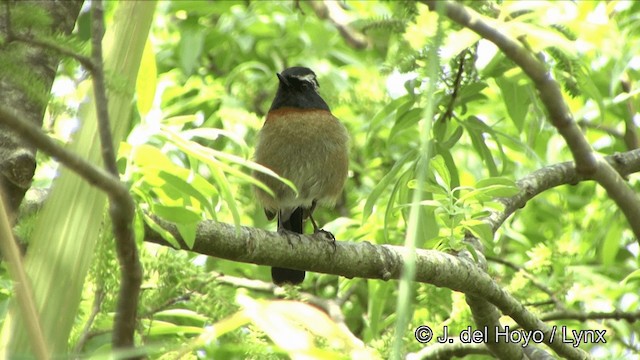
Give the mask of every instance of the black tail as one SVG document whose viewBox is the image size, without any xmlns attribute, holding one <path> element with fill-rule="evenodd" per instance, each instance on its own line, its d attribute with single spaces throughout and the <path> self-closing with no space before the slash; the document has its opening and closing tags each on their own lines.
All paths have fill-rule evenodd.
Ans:
<svg viewBox="0 0 640 360">
<path fill-rule="evenodd" d="M 272 267 L 271 272 L 273 282 L 277 285 L 281 285 L 285 283 L 289 283 L 294 285 L 302 283 L 305 277 L 305 272 L 303 271 L 276 267 Z M 287 221 L 281 222 L 278 218 L 279 225 L 282 229 L 301 234 L 303 233 L 303 208 L 297 208 L 291 215 Z"/>
</svg>

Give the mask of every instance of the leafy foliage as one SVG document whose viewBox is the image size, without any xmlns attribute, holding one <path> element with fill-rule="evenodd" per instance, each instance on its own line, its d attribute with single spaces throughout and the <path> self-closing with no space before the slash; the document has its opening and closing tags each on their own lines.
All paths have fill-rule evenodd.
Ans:
<svg viewBox="0 0 640 360">
<path fill-rule="evenodd" d="M 371 43 L 366 50 L 351 49 L 331 22 L 318 18 L 305 2 L 232 2 L 169 1 L 161 3 L 138 82 L 136 122 L 119 151 L 122 178 L 129 183 L 138 205 L 140 222 L 146 210 L 175 223 L 188 246 L 194 245 L 196 224 L 204 219 L 273 229 L 253 197 L 251 171 L 264 171 L 251 162 L 252 148 L 276 88 L 275 73 L 288 66 L 305 65 L 317 71 L 323 96 L 351 133 L 351 171 L 347 187 L 336 208 L 319 210 L 317 220 L 338 239 L 397 245 L 403 244 L 417 165 L 424 155 L 418 151 L 420 122 L 432 121 L 430 173 L 425 184 L 419 247 L 458 253 L 466 247 L 461 240 L 469 233 L 482 240 L 489 263 L 488 272 L 504 287 L 540 316 L 560 310 L 630 312 L 638 308 L 638 246 L 624 219 L 602 189 L 588 182 L 547 190 L 507 220 L 496 234 L 484 220 L 491 212 L 504 210 L 498 199 L 517 194 L 516 180 L 544 166 L 571 160 L 571 155 L 556 129 L 551 126 L 527 75 L 494 47 L 466 29 L 445 21 L 443 45 L 439 48 L 440 76 L 431 80 L 425 70 L 439 15 L 414 2 L 347 2 L 343 5 L 353 31 L 362 31 Z M 190 354 L 191 358 L 276 358 L 304 354 L 319 358 L 370 358 L 389 354 L 395 319 L 396 282 L 345 278 L 312 273 L 301 287 L 279 295 L 293 300 L 312 299 L 339 308 L 345 324 L 336 324 L 314 309 L 297 303 L 271 302 L 272 288 L 240 281 L 249 278 L 269 282 L 268 269 L 145 244 L 142 253 L 145 276 L 140 311 L 139 340 L 155 359 Z M 637 34 L 637 3 L 571 2 L 528 2 L 525 10 L 519 2 L 501 2 L 478 5 L 472 1 L 469 5 L 495 21 L 501 31 L 520 40 L 546 64 L 552 75 L 564 85 L 565 98 L 576 118 L 590 125 L 584 132 L 595 150 L 604 156 L 627 150 L 624 139 L 610 134 L 620 132 L 637 111 L 640 39 Z M 70 344 L 86 355 L 108 352 L 118 278 L 109 231 L 105 230 Z M 417 352 L 424 346 L 413 339 L 413 330 L 422 323 L 457 334 L 474 323 L 463 294 L 421 283 L 414 291 L 412 324 L 405 337 L 405 352 Z M 607 329 L 607 348 L 585 343 L 584 349 L 602 357 L 626 356 L 630 340 L 640 335 L 632 324 L 610 321 L 560 319 L 553 323 L 576 329 Z M 93 298 L 100 293 L 105 295 L 87 337 L 82 327 L 93 312 Z M 0 299 L 6 304 L 10 288 L 6 274 L 1 274 Z M 623 75 L 631 80 L 633 91 L 624 95 L 619 82 Z M 286 337 L 298 339 L 306 345 L 299 348 L 287 346 Z M 434 120 L 423 118 L 428 101 L 435 110 Z M 426 93 L 428 81 L 436 81 L 436 92 Z M 52 175 L 40 171 L 38 181 L 47 182 Z M 629 177 L 629 185 L 638 190 L 637 176 Z"/>
</svg>

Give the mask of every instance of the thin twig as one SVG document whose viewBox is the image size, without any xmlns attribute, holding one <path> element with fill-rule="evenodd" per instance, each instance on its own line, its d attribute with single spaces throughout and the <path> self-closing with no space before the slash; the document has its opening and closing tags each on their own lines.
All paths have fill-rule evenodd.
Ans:
<svg viewBox="0 0 640 360">
<path fill-rule="evenodd" d="M 630 312 L 626 312 L 617 310 L 610 312 L 581 312 L 569 310 L 562 310 L 541 315 L 541 319 L 544 321 L 563 320 L 577 320 L 581 321 L 594 320 L 625 320 L 630 323 L 640 321 L 640 311 Z"/>
<path fill-rule="evenodd" d="M 108 111 L 108 101 L 106 93 L 106 87 L 104 75 L 103 57 L 102 50 L 102 40 L 104 32 L 104 22 L 103 15 L 102 0 L 91 1 L 92 23 L 92 34 L 91 38 L 92 48 L 92 60 L 95 64 L 95 68 L 92 75 L 99 133 L 101 143 L 102 155 L 107 171 L 115 177 L 119 177 L 115 156 L 109 116 Z"/>
<path fill-rule="evenodd" d="M 5 27 L 4 31 L 6 36 L 5 39 L 5 44 L 15 41 L 30 44 L 39 47 L 55 51 L 64 56 L 72 58 L 79 62 L 86 70 L 92 72 L 94 68 L 94 65 L 91 58 L 82 55 L 61 45 L 45 40 L 36 38 L 32 36 L 28 36 L 20 34 L 16 34 L 13 30 L 11 23 L 10 8 L 10 2 L 5 0 Z"/>
<path fill-rule="evenodd" d="M 611 136 L 615 138 L 624 140 L 624 134 L 612 127 L 607 126 L 599 124 L 595 124 L 589 121 L 581 120 L 577 122 L 579 126 L 584 128 L 596 130 L 600 131 Z M 632 150 L 632 148 L 628 150 Z"/>
<path fill-rule="evenodd" d="M 625 118 L 625 129 L 624 140 L 628 150 L 636 149 L 640 146 L 637 133 L 638 129 L 634 121 L 634 118 L 636 114 L 636 110 L 634 105 L 633 96 L 626 100 L 628 114 Z M 628 93 L 632 92 L 631 84 L 626 73 L 621 81 L 621 85 L 623 92 Z"/>
<path fill-rule="evenodd" d="M 459 63 L 454 82 L 453 87 L 452 85 L 453 90 L 449 98 L 449 101 L 446 110 L 443 112 L 441 114 L 437 121 L 440 122 L 450 119 L 453 113 L 453 109 L 458 95 L 462 78 L 462 74 L 464 73 L 464 67 L 466 56 L 470 51 L 467 49 L 460 53 L 457 57 L 459 59 Z"/>
<path fill-rule="evenodd" d="M 7 213 L 4 204 L 4 195 L 0 193 L 0 250 L 7 261 L 7 265 L 14 284 L 15 294 L 18 306 L 22 313 L 21 320 L 25 322 L 32 348 L 38 360 L 49 359 L 50 355 L 47 344 L 45 340 L 39 318 L 39 314 L 36 307 L 29 279 L 26 273 L 20 252 L 15 241 Z"/>
<path fill-rule="evenodd" d="M 79 63 L 89 72 L 93 72 L 94 68 L 94 65 L 91 59 L 61 45 L 42 39 L 38 39 L 32 36 L 28 36 L 11 33 L 7 34 L 7 43 L 12 41 L 16 41 L 25 43 L 33 45 L 39 47 L 55 51 L 61 55 L 75 59 Z"/>
<path fill-rule="evenodd" d="M 169 299 L 162 304 L 152 309 L 146 311 L 140 314 L 140 318 L 148 318 L 152 317 L 157 313 L 165 310 L 178 303 L 189 301 L 193 295 L 194 291 L 190 291 L 185 294 L 180 295 L 176 297 Z"/>
<path fill-rule="evenodd" d="M 340 6 L 339 2 L 335 1 L 329 1 L 321 0 L 319 1 L 313 1 L 308 3 L 313 9 L 317 16 L 321 19 L 326 19 L 334 25 L 342 37 L 345 41 L 345 43 L 355 49 L 360 50 L 367 48 L 369 43 L 367 37 L 350 26 L 347 16 L 344 11 Z"/>
<path fill-rule="evenodd" d="M 565 308 L 564 304 L 559 300 L 554 292 L 549 288 L 545 285 L 541 283 L 531 274 L 523 267 L 501 258 L 497 257 L 487 256 L 487 260 L 504 265 L 516 271 L 522 272 L 523 276 L 532 282 L 533 285 L 548 295 L 553 304 L 559 309 L 564 310 Z"/>
<path fill-rule="evenodd" d="M 118 194 L 118 196 L 128 195 L 128 190 L 123 184 L 108 173 L 102 169 L 60 146 L 43 132 L 42 129 L 26 121 L 21 120 L 13 111 L 0 105 L 0 122 L 5 124 L 23 139 L 35 147 L 51 156 L 86 180 L 90 184 L 97 187 L 106 193 L 111 194 Z"/>
<path fill-rule="evenodd" d="M 103 286 L 99 286 L 94 293 L 94 299 L 91 312 L 84 326 L 78 341 L 75 347 L 75 352 L 79 353 L 83 350 L 86 343 L 90 338 L 90 331 L 96 318 L 99 313 L 106 294 Z"/>
<path fill-rule="evenodd" d="M 114 348 L 126 348 L 134 346 L 134 336 L 142 273 L 142 269 L 139 259 L 133 228 L 133 220 L 135 212 L 135 205 L 129 193 L 109 194 L 110 203 L 109 212 L 112 220 L 118 261 L 120 266 L 120 287 L 114 324 L 112 344 Z M 103 161 L 107 170 L 116 180 L 119 176 L 116 161 L 109 117 L 104 74 L 102 50 L 102 39 L 104 31 L 104 16 L 102 4 L 102 0 L 95 0 L 91 2 L 92 19 L 92 60 L 94 64 L 92 75 Z"/>
</svg>

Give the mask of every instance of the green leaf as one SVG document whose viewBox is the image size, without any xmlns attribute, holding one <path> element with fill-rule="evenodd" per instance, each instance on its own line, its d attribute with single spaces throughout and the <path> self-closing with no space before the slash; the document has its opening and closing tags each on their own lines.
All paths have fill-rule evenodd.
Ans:
<svg viewBox="0 0 640 360">
<path fill-rule="evenodd" d="M 370 122 L 369 129 L 367 136 L 367 143 L 370 143 L 369 139 L 373 134 L 377 132 L 379 128 L 383 126 L 385 121 L 395 112 L 402 107 L 409 107 L 413 105 L 415 101 L 415 99 L 412 94 L 408 94 L 393 100 L 385 105 L 373 118 Z"/>
<path fill-rule="evenodd" d="M 472 140 L 473 145 L 477 149 L 489 168 L 490 175 L 495 177 L 499 175 L 497 169 L 494 159 L 488 147 L 486 146 L 483 133 L 490 135 L 494 140 L 500 153 L 504 172 L 505 166 L 511 162 L 503 150 L 501 142 L 497 135 L 496 131 L 475 116 L 471 116 L 462 123 L 467 129 Z"/>
<path fill-rule="evenodd" d="M 467 220 L 462 220 L 459 224 L 469 231 L 475 236 L 482 240 L 485 244 L 489 244 L 493 243 L 494 235 L 490 225 L 483 221 L 474 219 Z"/>
<path fill-rule="evenodd" d="M 478 34 L 467 28 L 463 28 L 455 32 L 448 34 L 445 42 L 439 50 L 441 54 L 442 60 L 441 58 L 442 63 L 446 63 L 465 50 L 472 48 L 481 38 Z"/>
<path fill-rule="evenodd" d="M 162 318 L 167 319 L 178 318 L 188 320 L 193 323 L 199 324 L 200 326 L 204 326 L 208 321 L 207 317 L 196 312 L 188 309 L 165 309 L 167 310 L 162 310 L 153 314 L 154 319 Z"/>
<path fill-rule="evenodd" d="M 392 217 L 394 213 L 399 207 L 394 205 L 397 203 L 408 202 L 409 192 L 407 191 L 409 180 L 413 174 L 411 166 L 400 175 L 392 190 L 385 210 L 384 227 L 384 238 L 387 243 L 391 242 L 389 234 L 389 225 L 392 224 Z"/>
<path fill-rule="evenodd" d="M 428 181 L 423 184 L 423 190 L 429 193 L 436 194 L 444 195 L 448 195 L 449 191 L 449 190 L 438 183 L 439 184 L 433 184 L 432 182 Z M 408 182 L 407 187 L 411 189 L 415 189 L 416 187 L 416 181 L 414 180 L 410 180 L 412 181 Z"/>
<path fill-rule="evenodd" d="M 449 138 L 436 144 L 436 147 L 442 149 L 441 153 L 442 151 L 443 153 L 444 149 L 449 149 L 456 145 L 463 134 L 464 133 L 464 129 L 463 127 L 456 124 L 455 129 Z"/>
<path fill-rule="evenodd" d="M 415 126 L 420 120 L 422 116 L 424 109 L 420 108 L 412 108 L 405 112 L 399 112 L 393 127 L 388 138 L 388 143 L 393 143 L 397 135 L 402 132 Z"/>
<path fill-rule="evenodd" d="M 368 297 L 368 314 L 367 312 L 368 325 L 365 332 L 365 341 L 367 342 L 379 338 L 383 329 L 382 326 L 383 316 L 390 293 L 393 289 L 392 282 L 384 282 L 371 280 L 367 280 L 368 293 L 372 295 Z"/>
<path fill-rule="evenodd" d="M 217 190 L 199 175 L 191 173 L 188 177 L 177 176 L 171 173 L 161 170 L 158 173 L 158 178 L 162 180 L 168 185 L 173 187 L 183 196 L 190 196 L 198 200 L 205 208 L 213 214 L 215 211 L 211 203 L 210 199 L 212 195 L 217 194 Z M 190 178 L 190 181 L 185 180 Z"/>
<path fill-rule="evenodd" d="M 161 226 L 159 225 L 150 217 L 144 212 L 142 212 L 144 220 L 151 229 L 157 233 L 161 235 L 161 237 L 174 247 L 176 249 L 181 248 L 180 244 L 170 232 L 166 230 Z"/>
<path fill-rule="evenodd" d="M 616 263 L 616 257 L 620 249 L 620 241 L 622 238 L 622 227 L 618 226 L 612 226 L 607 228 L 606 234 L 600 248 L 600 258 L 604 266 L 610 266 Z M 609 222 L 614 221 L 609 216 Z"/>
<path fill-rule="evenodd" d="M 205 33 L 203 28 L 198 23 L 198 18 L 190 18 L 182 23 L 180 35 L 179 50 L 178 49 L 180 67 L 185 75 L 190 75 L 198 63 L 203 47 Z"/>
<path fill-rule="evenodd" d="M 490 200 L 496 198 L 513 196 L 519 193 L 519 189 L 515 187 L 502 185 L 491 185 L 473 190 L 459 197 L 456 203 L 461 203 L 467 200 L 474 199 L 480 201 L 485 201 Z"/>
<path fill-rule="evenodd" d="M 446 166 L 450 174 L 451 179 L 450 182 L 450 188 L 455 189 L 460 186 L 460 182 L 458 170 L 455 162 L 450 152 L 449 148 L 443 148 L 440 144 L 436 144 L 435 148 L 438 155 L 440 155 L 444 160 Z M 459 196 L 456 191 L 453 196 Z M 462 127 L 458 127 L 458 129 L 462 130 Z M 462 131 L 459 132 L 462 134 Z"/>
<path fill-rule="evenodd" d="M 240 165 L 252 170 L 262 172 L 274 177 L 288 186 L 297 193 L 297 190 L 292 182 L 280 176 L 271 170 L 261 165 L 238 156 L 206 147 L 192 141 L 187 140 L 169 129 L 163 128 L 160 134 L 175 145 L 186 154 L 195 158 L 208 165 L 212 170 L 226 172 L 263 189 L 271 194 L 271 190 L 253 177 L 226 163 L 220 160 L 224 160 L 230 163 Z"/>
<path fill-rule="evenodd" d="M 152 107 L 155 96 L 157 84 L 157 69 L 155 56 L 150 39 L 149 37 L 145 44 L 136 82 L 136 90 L 137 98 L 136 105 L 141 118 L 145 117 Z"/>
<path fill-rule="evenodd" d="M 449 192 L 451 188 L 451 177 L 448 169 L 442 156 L 437 155 L 431 159 L 431 166 L 434 170 L 437 175 L 436 179 L 437 183 L 442 186 Z"/>
<path fill-rule="evenodd" d="M 502 185 L 517 188 L 516 183 L 512 180 L 508 178 L 504 177 L 492 177 L 488 178 L 485 178 L 478 181 L 477 181 L 475 186 L 476 188 L 480 188 L 495 185 Z"/>
<path fill-rule="evenodd" d="M 488 87 L 487 82 L 475 82 L 467 85 L 461 88 L 458 94 L 457 102 L 463 104 L 469 102 L 487 98 L 482 93 L 483 90 Z"/>
<path fill-rule="evenodd" d="M 169 335 L 188 335 L 186 334 L 197 335 L 202 334 L 204 330 L 202 327 L 192 326 L 182 326 L 178 325 L 168 322 L 154 319 L 153 321 L 148 321 L 148 328 L 145 332 L 148 336 Z M 142 322 L 145 323 L 146 321 Z"/>
<path fill-rule="evenodd" d="M 484 68 L 481 73 L 484 78 L 496 78 L 502 76 L 503 74 L 516 67 L 515 63 L 514 63 L 504 55 L 501 51 L 497 51 L 493 57 L 489 62 Z"/>
<path fill-rule="evenodd" d="M 504 29 L 514 38 L 525 38 L 528 45 L 534 53 L 540 53 L 545 49 L 551 47 L 557 48 L 567 55 L 574 58 L 578 56 L 577 49 L 574 42 L 570 40 L 563 34 L 555 29 L 551 26 L 541 26 L 537 24 L 532 24 L 516 20 L 505 23 Z"/>
<path fill-rule="evenodd" d="M 197 121 L 198 117 L 195 115 L 180 115 L 178 116 L 174 116 L 166 118 L 162 120 L 162 123 L 168 126 L 180 126 L 180 127 L 186 124 L 194 123 Z"/>
<path fill-rule="evenodd" d="M 581 91 L 585 94 L 591 99 L 595 101 L 597 105 L 599 110 L 600 119 L 603 123 L 605 120 L 606 108 L 604 104 L 603 96 L 595 83 L 593 79 L 593 75 L 590 70 L 585 66 L 580 66 L 575 73 L 577 83 Z"/>
<path fill-rule="evenodd" d="M 471 124 L 465 122 L 464 124 L 467 126 L 467 132 L 472 141 L 472 145 L 478 154 L 484 161 L 488 168 L 489 172 L 492 176 L 498 176 L 498 170 L 490 150 L 486 145 L 483 135 L 482 136 L 483 132 L 476 127 L 472 126 L 468 126 Z"/>
<path fill-rule="evenodd" d="M 494 78 L 501 91 L 502 98 L 510 118 L 520 133 L 523 131 L 524 121 L 529 111 L 529 107 L 531 103 L 530 95 L 531 91 L 531 84 L 525 82 L 524 76 L 516 76 L 508 78 L 504 76 Z"/>
<path fill-rule="evenodd" d="M 170 169 L 177 167 L 164 153 L 157 148 L 151 145 L 143 144 L 144 145 L 137 146 L 132 149 L 132 153 L 133 161 L 137 166 L 142 167 L 148 167 Z"/>
<path fill-rule="evenodd" d="M 167 220 L 177 224 L 189 224 L 196 223 L 202 220 L 199 213 L 194 212 L 188 209 L 183 207 L 171 206 L 166 206 L 158 204 L 153 204 L 153 210 L 155 214 Z"/>
<path fill-rule="evenodd" d="M 198 224 L 198 222 L 191 223 L 175 223 L 178 230 L 186 245 L 191 249 L 195 243 L 196 235 Z"/>
<path fill-rule="evenodd" d="M 381 195 L 391 182 L 395 180 L 396 176 L 405 166 L 408 161 L 416 156 L 417 152 L 414 150 L 409 152 L 395 163 L 391 170 L 382 178 L 372 190 L 367 198 L 367 199 L 363 208 L 363 213 L 362 217 L 363 224 L 368 218 L 372 212 L 376 202 Z"/>
<path fill-rule="evenodd" d="M 640 269 L 636 269 L 638 270 L 635 270 L 625 277 L 621 282 L 622 286 L 623 285 L 630 283 L 639 283 L 640 285 Z"/>
</svg>

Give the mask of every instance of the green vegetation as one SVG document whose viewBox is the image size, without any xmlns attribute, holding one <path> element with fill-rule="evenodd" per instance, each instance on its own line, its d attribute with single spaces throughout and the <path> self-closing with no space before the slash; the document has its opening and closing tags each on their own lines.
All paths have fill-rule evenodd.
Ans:
<svg viewBox="0 0 640 360">
<path fill-rule="evenodd" d="M 477 33 L 450 20 L 442 9 L 430 11 L 427 5 L 406 1 L 299 2 L 295 1 L 159 1 L 145 47 L 139 40 L 131 50 L 142 58 L 139 73 L 107 61 L 124 42 L 123 38 L 105 39 L 105 62 L 109 100 L 125 108 L 110 111 L 111 122 L 123 126 L 117 160 L 121 175 L 136 203 L 135 231 L 144 273 L 134 342 L 153 359 L 201 359 L 362 358 L 385 358 L 412 353 L 421 358 L 441 344 L 416 342 L 414 330 L 426 324 L 440 337 L 445 326 L 455 339 L 462 330 L 481 328 L 479 316 L 495 317 L 503 326 L 522 327 L 515 308 L 507 315 L 482 284 L 466 283 L 462 287 L 441 282 L 445 275 L 468 276 L 450 263 L 418 261 L 412 270 L 424 275 L 427 264 L 433 271 L 430 280 L 401 288 L 401 282 L 309 272 L 301 287 L 274 288 L 270 283 L 269 266 L 229 260 L 145 242 L 144 222 L 163 235 L 173 247 L 192 248 L 198 241 L 198 226 L 204 219 L 233 225 L 238 236 L 243 226 L 275 231 L 253 197 L 253 145 L 277 87 L 276 71 L 302 64 L 317 73 L 322 96 L 351 133 L 350 175 L 343 196 L 334 209 L 318 208 L 315 219 L 340 242 L 366 242 L 436 250 L 466 263 L 477 262 L 474 272 L 486 271 L 493 281 L 548 326 L 573 330 L 605 330 L 606 344 L 584 343 L 579 348 L 597 358 L 626 358 L 639 352 L 640 291 L 639 242 L 630 223 L 640 223 L 640 214 L 620 211 L 620 200 L 594 180 L 600 177 L 561 163 L 575 160 L 575 143 L 562 136 L 549 114 L 548 103 L 522 66 Z M 463 4 L 529 52 L 560 85 L 567 108 L 598 158 L 608 157 L 624 177 L 614 186 L 639 191 L 638 120 L 640 105 L 640 2 L 474 2 Z M 30 248 L 25 258 L 27 270 L 57 277 L 33 282 L 35 296 L 53 294 L 49 305 L 40 299 L 45 339 L 55 319 L 63 319 L 54 356 L 100 358 L 119 354 L 110 347 L 120 279 L 111 224 L 102 195 L 87 195 L 92 205 L 66 200 L 79 193 L 66 176 L 97 194 L 102 193 L 66 170 L 56 178 L 54 160 L 40 152 L 33 188 L 52 188 L 49 208 L 19 216 L 16 231 Z M 67 57 L 61 63 L 45 117 L 44 130 L 73 151 L 99 164 L 99 140 L 84 134 L 97 120 L 78 105 L 91 96 L 91 77 L 81 73 L 81 65 Z M 11 332 L 13 280 L 4 266 L 0 275 L 0 308 L 5 345 Z M 74 34 L 57 42 L 71 51 L 90 53 L 90 14 L 81 12 Z M 127 2 L 106 2 L 106 33 L 127 25 L 117 14 Z M 15 12 L 14 32 L 26 31 L 42 12 Z M 456 343 L 469 358 L 492 358 L 487 349 Z M 176 224 L 182 242 L 152 222 L 153 215 Z M 46 241 L 55 228 L 70 230 L 56 246 Z M 0 79 L 14 68 L 0 59 Z M 66 218 L 89 227 L 85 235 Z M 13 347 L 30 351 L 25 339 Z M 11 45 L 11 38 L 3 34 L 0 44 Z M 68 135 L 78 120 L 83 129 Z M 554 355 L 555 350 L 545 345 L 534 345 Z M 135 80 L 134 107 L 128 109 Z M 68 255 L 56 260 L 56 247 Z M 362 260 L 353 258 L 354 274 Z M 490 309 L 482 312 L 478 297 Z M 69 305 L 61 314 L 59 302 Z"/>
</svg>

